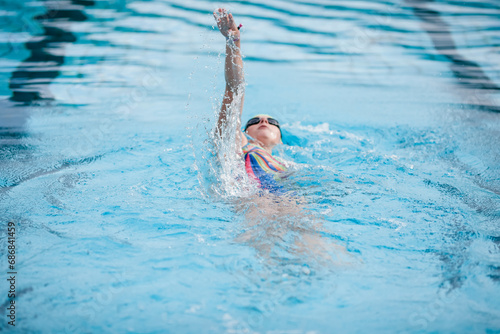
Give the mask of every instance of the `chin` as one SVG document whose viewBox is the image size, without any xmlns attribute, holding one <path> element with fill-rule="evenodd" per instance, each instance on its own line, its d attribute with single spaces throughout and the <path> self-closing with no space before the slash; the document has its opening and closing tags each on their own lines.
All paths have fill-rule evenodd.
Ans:
<svg viewBox="0 0 500 334">
<path fill-rule="evenodd" d="M 266 144 L 271 143 L 274 141 L 273 138 L 272 138 L 268 136 L 258 136 L 256 139 Z"/>
</svg>

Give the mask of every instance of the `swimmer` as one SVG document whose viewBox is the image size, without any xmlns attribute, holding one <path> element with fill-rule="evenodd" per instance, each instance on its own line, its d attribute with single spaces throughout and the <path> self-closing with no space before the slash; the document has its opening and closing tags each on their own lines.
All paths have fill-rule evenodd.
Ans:
<svg viewBox="0 0 500 334">
<path fill-rule="evenodd" d="M 272 149 L 281 142 L 282 135 L 279 121 L 266 114 L 259 114 L 248 120 L 244 128 L 244 133 L 240 131 L 236 136 L 237 143 L 242 149 L 246 172 L 251 179 L 255 180 L 260 188 L 265 189 L 272 193 L 284 193 L 283 189 L 276 181 L 280 174 L 286 170 L 286 165 L 284 161 L 272 155 Z M 226 40 L 225 76 L 226 84 L 222 105 L 217 124 L 217 134 L 221 136 L 230 116 L 231 106 L 236 106 L 238 128 L 241 124 L 241 117 L 244 100 L 244 79 L 243 64 L 240 48 L 241 44 L 240 27 L 236 25 L 233 15 L 229 13 L 224 9 L 220 8 L 214 14 L 219 30 Z"/>
<path fill-rule="evenodd" d="M 346 254 L 344 247 L 327 242 L 320 234 L 321 226 L 315 217 L 307 213 L 302 205 L 305 201 L 285 190 L 276 181 L 283 174 L 287 167 L 285 162 L 272 154 L 273 148 L 282 142 L 282 135 L 280 123 L 270 115 L 258 114 L 247 121 L 243 131 L 237 130 L 236 137 L 236 144 L 241 150 L 242 156 L 245 162 L 245 169 L 250 178 L 256 181 L 259 186 L 265 193 L 236 204 L 238 211 L 245 211 L 246 231 L 237 238 L 238 241 L 252 244 L 265 258 L 269 259 L 277 240 L 285 240 L 286 235 L 292 234 L 296 237 L 292 248 L 296 254 L 311 253 L 321 259 L 340 263 L 339 254 Z M 241 128 L 241 117 L 244 100 L 244 78 L 243 63 L 241 53 L 241 40 L 240 29 L 241 25 L 237 26 L 232 14 L 228 13 L 225 9 L 220 8 L 213 13 L 219 30 L 226 39 L 225 77 L 226 85 L 215 133 L 219 140 L 228 135 L 226 131 L 233 128 L 227 123 L 236 121 L 237 129 Z M 268 236 L 263 240 L 262 235 Z"/>
</svg>

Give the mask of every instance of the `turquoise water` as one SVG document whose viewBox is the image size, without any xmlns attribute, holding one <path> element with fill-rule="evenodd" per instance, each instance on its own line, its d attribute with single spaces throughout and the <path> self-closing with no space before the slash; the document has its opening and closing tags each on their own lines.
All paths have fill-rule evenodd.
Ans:
<svg viewBox="0 0 500 334">
<path fill-rule="evenodd" d="M 208 1 L 64 1 L 1 2 L 0 160 L 1 268 L 7 277 L 7 221 L 16 223 L 16 331 L 26 333 L 347 333 L 366 332 L 441 333 L 500 332 L 500 113 L 499 22 L 500 8 L 495 1 L 241 1 L 215 3 Z M 228 8 L 243 25 L 242 40 L 247 85 L 243 118 L 263 112 L 273 115 L 283 124 L 284 142 L 274 153 L 295 164 L 285 184 L 303 198 L 300 214 L 288 208 L 277 213 L 229 182 L 229 175 L 218 175 L 207 148 L 223 90 L 223 38 L 214 28 L 211 12 L 220 5 Z M 318 252 L 299 252 L 295 243 L 317 227 L 326 246 Z M 6 323 L 7 280 L 0 285 L 2 312 L 1 329 L 14 330 Z M 253 219 L 247 216 L 252 210 L 272 212 Z M 249 231 L 253 238 L 241 240 Z"/>
</svg>

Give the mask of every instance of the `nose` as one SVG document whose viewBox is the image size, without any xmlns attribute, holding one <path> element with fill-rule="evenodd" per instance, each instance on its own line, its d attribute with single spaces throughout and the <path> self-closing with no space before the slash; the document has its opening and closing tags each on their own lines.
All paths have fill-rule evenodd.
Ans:
<svg viewBox="0 0 500 334">
<path fill-rule="evenodd" d="M 259 124 L 260 123 L 265 123 L 269 124 L 268 121 L 267 117 L 264 117 L 260 118 Z"/>
</svg>

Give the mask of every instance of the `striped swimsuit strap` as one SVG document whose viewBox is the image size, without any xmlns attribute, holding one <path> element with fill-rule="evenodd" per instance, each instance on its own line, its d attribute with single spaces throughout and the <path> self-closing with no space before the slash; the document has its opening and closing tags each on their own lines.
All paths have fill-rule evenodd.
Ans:
<svg viewBox="0 0 500 334">
<path fill-rule="evenodd" d="M 253 144 L 247 144 L 242 148 L 244 155 L 245 162 L 251 159 L 253 161 L 252 165 L 256 164 L 264 171 L 270 173 L 277 173 L 282 172 L 287 170 L 284 164 L 280 162 L 268 152 L 261 147 L 257 145 Z"/>
</svg>

